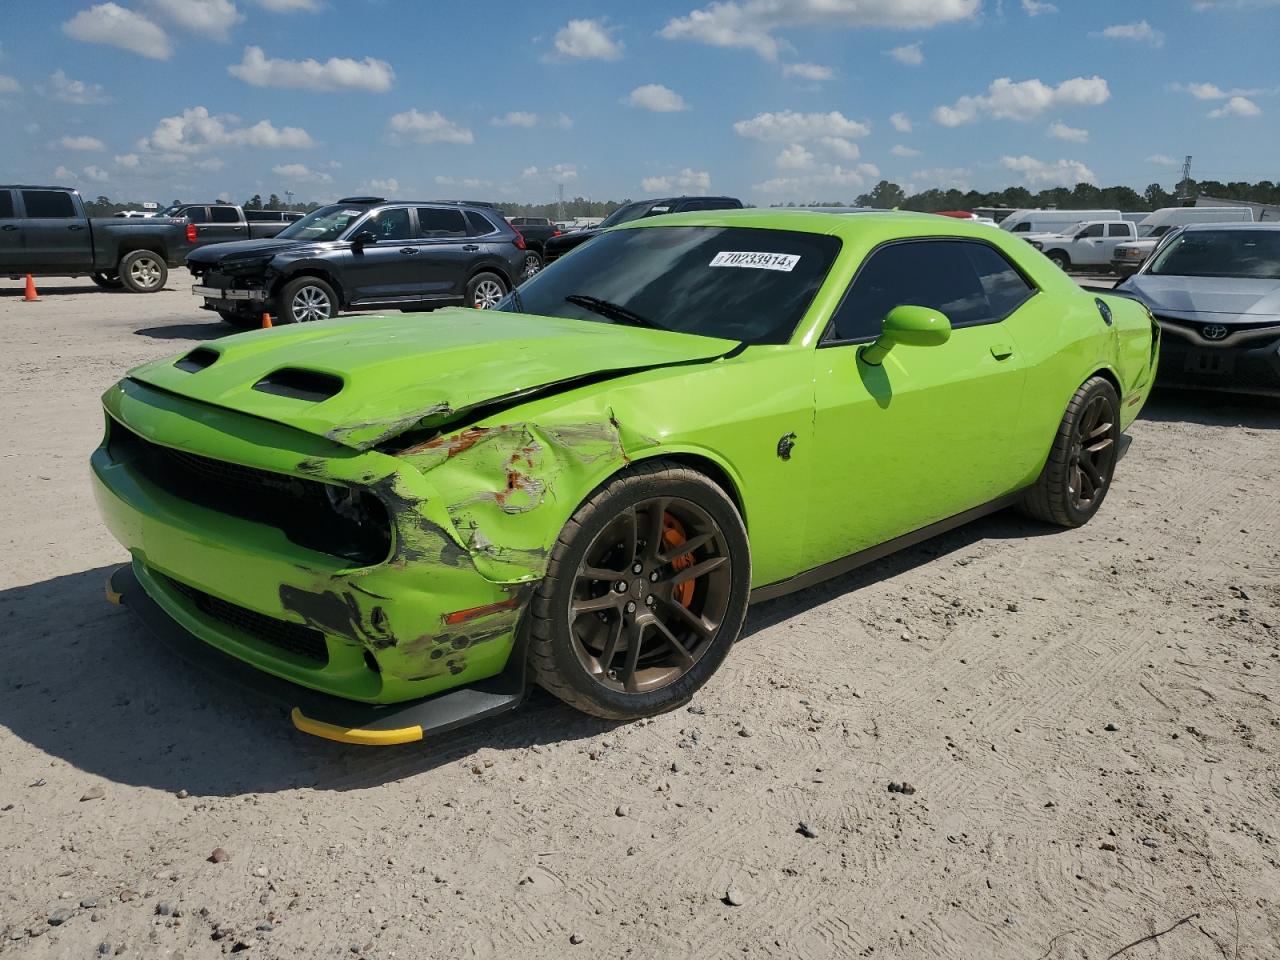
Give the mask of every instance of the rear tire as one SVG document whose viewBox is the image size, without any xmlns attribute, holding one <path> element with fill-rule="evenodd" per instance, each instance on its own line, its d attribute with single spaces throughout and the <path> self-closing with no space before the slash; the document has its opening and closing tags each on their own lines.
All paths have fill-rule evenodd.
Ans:
<svg viewBox="0 0 1280 960">
<path fill-rule="evenodd" d="M 523 273 L 522 280 L 527 279 L 539 272 L 543 267 L 543 259 L 537 251 L 531 250 L 526 251 L 523 266 Z"/>
<path fill-rule="evenodd" d="M 536 589 L 530 608 L 530 662 L 536 682 L 567 704 L 592 715 L 614 719 L 634 719 L 669 711 L 688 701 L 719 667 L 741 631 L 750 592 L 750 549 L 742 519 L 728 495 L 704 475 L 677 463 L 655 460 L 635 466 L 599 487 L 568 521 L 553 547 L 545 576 Z"/>
<path fill-rule="evenodd" d="M 112 290 L 118 290 L 123 288 L 124 284 L 117 274 L 109 273 L 93 273 L 91 277 L 92 282 L 101 289 Z"/>
<path fill-rule="evenodd" d="M 338 315 L 339 311 L 338 299 L 332 287 L 322 279 L 312 276 L 304 276 L 293 280 L 284 285 L 278 298 L 280 319 L 285 323 L 300 323 L 326 320 Z"/>
<path fill-rule="evenodd" d="M 466 306 L 477 309 L 491 309 L 507 294 L 507 285 L 497 274 L 490 272 L 481 272 L 472 277 L 466 288 Z"/>
<path fill-rule="evenodd" d="M 1065 252 L 1057 250 L 1052 250 L 1046 256 L 1065 272 L 1070 270 L 1071 266 L 1071 262 L 1070 258 Z"/>
<path fill-rule="evenodd" d="M 1120 406 L 1119 398 L 1112 384 L 1102 377 L 1096 376 L 1086 381 L 1071 399 L 1055 436 L 1046 464 L 1037 483 L 1024 494 L 1019 508 L 1036 519 L 1070 528 L 1079 527 L 1090 520 L 1099 509 L 1110 488 L 1118 455 L 1120 432 L 1119 418 Z"/>
<path fill-rule="evenodd" d="M 162 289 L 167 281 L 167 266 L 161 256 L 149 250 L 138 250 L 127 254 L 120 261 L 117 274 L 124 288 L 134 293 L 153 293 Z"/>
</svg>

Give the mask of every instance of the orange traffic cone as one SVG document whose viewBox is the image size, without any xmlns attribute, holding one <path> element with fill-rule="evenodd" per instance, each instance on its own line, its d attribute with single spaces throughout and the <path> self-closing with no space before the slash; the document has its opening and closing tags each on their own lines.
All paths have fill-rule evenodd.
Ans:
<svg viewBox="0 0 1280 960">
<path fill-rule="evenodd" d="M 269 329 L 273 327 L 273 325 L 270 314 L 265 311 L 262 316 L 262 329 Z"/>
<path fill-rule="evenodd" d="M 26 281 L 24 297 L 24 302 L 34 302 L 39 300 L 32 275 L 29 272 L 26 276 Z"/>
</svg>

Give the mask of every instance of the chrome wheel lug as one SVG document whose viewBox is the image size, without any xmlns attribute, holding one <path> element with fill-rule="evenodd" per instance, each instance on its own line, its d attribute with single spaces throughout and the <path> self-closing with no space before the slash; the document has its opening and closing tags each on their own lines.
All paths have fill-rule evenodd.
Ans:
<svg viewBox="0 0 1280 960">
<path fill-rule="evenodd" d="M 634 613 L 637 609 L 635 601 L 628 601 L 625 608 L 627 613 Z"/>
<path fill-rule="evenodd" d="M 614 589 L 616 593 L 626 593 L 628 589 L 628 584 L 624 581 L 619 581 L 615 582 Z"/>
<path fill-rule="evenodd" d="M 649 573 L 649 578 L 650 582 L 656 583 L 659 579 L 659 575 L 656 570 Z"/>
<path fill-rule="evenodd" d="M 645 603 L 647 607 L 653 607 L 655 603 L 655 599 L 652 595 L 646 596 Z"/>
<path fill-rule="evenodd" d="M 641 574 L 643 571 L 643 565 L 637 561 L 632 567 L 632 572 L 635 574 Z"/>
</svg>

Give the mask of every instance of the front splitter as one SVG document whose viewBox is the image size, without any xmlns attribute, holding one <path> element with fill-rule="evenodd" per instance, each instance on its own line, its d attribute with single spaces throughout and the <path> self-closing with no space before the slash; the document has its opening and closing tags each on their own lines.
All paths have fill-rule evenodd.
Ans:
<svg viewBox="0 0 1280 960">
<path fill-rule="evenodd" d="M 344 743 L 380 746 L 414 742 L 514 710 L 524 701 L 528 687 L 524 644 L 519 638 L 503 671 L 492 678 L 416 700 L 392 704 L 369 704 L 324 694 L 267 674 L 209 645 L 175 622 L 144 590 L 130 565 L 121 566 L 112 573 L 105 588 L 108 601 L 126 606 L 163 645 L 183 659 L 205 671 L 261 697 L 285 706 L 295 727 L 305 733 Z"/>
</svg>

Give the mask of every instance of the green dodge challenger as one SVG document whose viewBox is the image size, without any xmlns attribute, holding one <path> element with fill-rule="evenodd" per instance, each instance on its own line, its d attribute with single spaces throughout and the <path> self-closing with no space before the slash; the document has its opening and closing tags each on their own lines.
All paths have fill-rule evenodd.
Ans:
<svg viewBox="0 0 1280 960">
<path fill-rule="evenodd" d="M 133 559 L 114 574 L 107 590 L 182 654 L 287 701 L 299 730 L 357 744 L 407 742 L 516 707 L 532 680 L 574 707 L 609 719 L 649 716 L 687 701 L 724 661 L 752 603 L 802 588 L 994 510 L 1015 505 L 1046 522 L 1075 527 L 1091 519 L 1108 492 L 1127 428 L 1148 396 L 1159 356 L 1159 326 L 1139 302 L 1085 291 L 1021 239 L 979 224 L 905 212 L 853 214 L 744 210 L 650 218 L 608 231 L 512 291 L 494 310 L 358 318 L 235 335 L 136 369 L 105 394 L 106 435 L 91 459 L 96 495 L 107 525 Z"/>
</svg>

